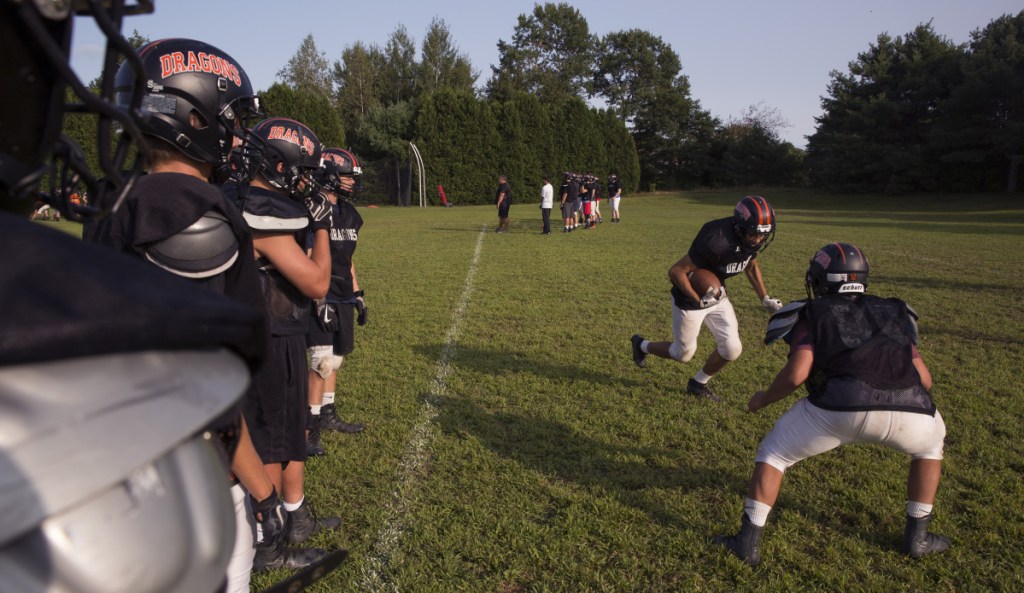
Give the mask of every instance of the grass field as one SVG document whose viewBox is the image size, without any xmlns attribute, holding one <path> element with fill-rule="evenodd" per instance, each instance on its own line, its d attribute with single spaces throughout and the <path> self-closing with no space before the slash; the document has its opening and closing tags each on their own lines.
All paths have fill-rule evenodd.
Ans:
<svg viewBox="0 0 1024 593">
<path fill-rule="evenodd" d="M 1020 372 L 1024 358 L 1024 274 L 1018 261 L 1024 248 L 1024 204 L 1018 196 L 838 197 L 800 191 L 765 192 L 780 218 L 777 239 L 760 259 L 769 293 L 786 301 L 804 297 L 803 274 L 817 247 L 832 241 L 854 242 L 871 261 L 870 293 L 901 297 L 920 312 L 920 349 L 935 378 L 933 394 L 948 426 L 946 457 L 933 528 L 954 541 L 948 553 L 914 562 L 898 553 L 904 520 L 906 457 L 877 447 L 850 447 L 805 461 L 789 471 L 762 540 L 763 564 L 753 570 L 709 543 L 713 534 L 735 532 L 757 443 L 798 395 L 752 415 L 744 407 L 751 392 L 767 385 L 786 359 L 784 345 L 762 346 L 767 316 L 742 276 L 729 281 L 730 294 L 740 320 L 745 354 L 713 380 L 723 404 L 693 399 L 684 385 L 713 346 L 703 333 L 697 357 L 687 365 L 651 358 L 646 369 L 635 368 L 629 353 L 630 334 L 669 340 L 672 323 L 666 269 L 684 254 L 702 222 L 730 214 L 739 192 L 668 194 L 623 199 L 623 223 L 567 234 L 541 235 L 537 204 L 513 205 L 511 233 L 494 234 L 494 208 L 366 209 L 356 267 L 370 308 L 369 324 L 357 332 L 356 348 L 340 373 L 339 408 L 345 418 L 369 424 L 363 435 L 326 435 L 330 456 L 310 461 L 308 491 L 321 514 L 338 514 L 346 521 L 341 533 L 317 535 L 314 544 L 350 549 L 350 560 L 313 590 L 426 592 L 727 591 L 1024 591 L 1024 445 Z M 254 591 L 284 576 L 284 571 L 257 576 Z"/>
</svg>

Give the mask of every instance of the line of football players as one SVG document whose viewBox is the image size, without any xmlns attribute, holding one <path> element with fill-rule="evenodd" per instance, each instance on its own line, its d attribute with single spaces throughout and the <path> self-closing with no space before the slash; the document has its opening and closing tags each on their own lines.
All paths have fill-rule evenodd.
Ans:
<svg viewBox="0 0 1024 593">
<path fill-rule="evenodd" d="M 340 362 L 334 322 L 347 303 L 365 323 L 366 307 L 355 283 L 351 254 L 361 221 L 348 202 L 359 168 L 350 152 L 322 147 L 315 133 L 302 123 L 282 117 L 265 119 L 245 72 L 226 52 L 197 40 L 167 38 L 134 50 L 120 33 L 122 17 L 153 11 L 153 2 L 44 3 L 0 0 L 0 38 L 6 65 L 0 72 L 5 87 L 19 90 L 0 97 L 0 240 L 10 258 L 0 270 L 0 303 L 15 313 L 4 325 L 0 342 L 0 391 L 10 413 L 0 456 L 7 492 L 0 502 L 0 566 L 18 590 L 219 591 L 248 592 L 252 568 L 311 568 L 288 578 L 287 589 L 307 585 L 341 562 L 346 552 L 299 546 L 315 533 L 339 528 L 340 519 L 316 517 L 304 491 L 311 392 L 307 376 L 307 335 L 312 324 L 328 335 L 329 355 L 318 371 Z M 68 65 L 74 16 L 91 17 L 107 39 L 103 70 L 93 90 L 86 86 Z M 91 167 L 74 141 L 61 133 L 67 112 L 95 121 L 97 164 Z M 83 226 L 83 240 L 28 221 L 38 199 Z M 340 264 L 351 277 L 337 286 L 331 275 Z"/>
</svg>

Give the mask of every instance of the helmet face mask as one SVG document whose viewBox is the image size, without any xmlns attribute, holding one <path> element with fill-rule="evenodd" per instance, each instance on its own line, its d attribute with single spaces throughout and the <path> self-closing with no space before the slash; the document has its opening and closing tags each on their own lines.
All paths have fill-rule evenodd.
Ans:
<svg viewBox="0 0 1024 593">
<path fill-rule="evenodd" d="M 27 214 L 38 199 L 60 210 L 68 219 L 77 221 L 100 218 L 118 206 L 142 172 L 143 164 L 134 148 L 144 148 L 146 143 L 137 123 L 137 110 L 143 91 L 141 84 L 126 90 L 127 108 L 116 106 L 113 100 L 113 73 L 118 59 L 123 57 L 127 68 L 141 72 L 141 65 L 132 48 L 120 33 L 122 17 L 152 11 L 151 0 L 109 0 L 86 7 L 71 2 L 2 2 L 0 24 L 0 51 L 5 56 L 0 72 L 6 84 L 18 87 L 18 92 L 4 93 L 0 103 L 4 106 L 0 127 L 5 133 L 0 149 L 0 185 L 3 189 L 0 205 L 4 210 Z M 72 70 L 68 60 L 73 23 L 72 4 L 76 13 L 92 18 L 107 40 L 103 70 L 97 90 L 88 89 Z M 95 120 L 99 174 L 93 174 L 78 145 L 61 133 L 65 113 L 89 114 Z M 72 203 L 71 197 L 84 191 L 89 195 L 89 202 Z M 41 191 L 40 184 L 45 181 L 47 190 Z"/>
<path fill-rule="evenodd" d="M 764 197 L 758 196 L 746 196 L 735 205 L 733 218 L 734 228 L 737 236 L 746 248 L 764 251 L 773 240 L 776 228 L 776 220 L 774 210 Z"/>
<path fill-rule="evenodd" d="M 821 248 L 811 260 L 805 278 L 805 282 L 809 299 L 838 294 L 863 294 L 868 286 L 869 264 L 865 255 L 854 245 L 846 243 L 832 243 Z"/>
</svg>

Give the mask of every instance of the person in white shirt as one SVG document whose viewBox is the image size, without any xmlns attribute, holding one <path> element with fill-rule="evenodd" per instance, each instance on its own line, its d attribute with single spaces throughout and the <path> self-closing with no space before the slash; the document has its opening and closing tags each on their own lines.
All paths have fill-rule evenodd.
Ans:
<svg viewBox="0 0 1024 593">
<path fill-rule="evenodd" d="M 553 189 L 548 176 L 543 176 L 544 183 L 541 190 L 541 202 L 540 206 L 543 220 L 543 227 L 542 234 L 548 235 L 551 234 L 550 225 L 550 216 L 553 205 Z"/>
</svg>

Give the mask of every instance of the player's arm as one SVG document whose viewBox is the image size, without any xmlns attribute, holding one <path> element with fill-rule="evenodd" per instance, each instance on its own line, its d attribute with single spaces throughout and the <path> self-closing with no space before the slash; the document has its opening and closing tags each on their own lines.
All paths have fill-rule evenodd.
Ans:
<svg viewBox="0 0 1024 593">
<path fill-rule="evenodd" d="M 762 275 L 759 266 L 757 258 L 751 260 L 744 272 L 753 289 L 757 295 L 759 301 L 763 301 L 767 294 Z"/>
<path fill-rule="evenodd" d="M 496 206 L 500 206 L 503 201 L 505 198 L 505 192 L 501 192 L 499 195 Z"/>
<path fill-rule="evenodd" d="M 329 288 L 331 263 L 329 241 L 329 235 L 326 229 L 319 229 L 315 233 L 311 256 L 307 256 L 290 233 L 254 233 L 254 247 L 258 254 L 270 261 L 279 272 L 302 293 L 312 299 L 325 298 Z"/>
<path fill-rule="evenodd" d="M 795 349 L 791 352 L 786 364 L 779 372 L 767 390 L 756 392 L 748 402 L 748 411 L 754 412 L 786 397 L 804 383 L 809 375 L 813 364 L 813 349 Z"/>
<path fill-rule="evenodd" d="M 930 389 L 933 383 L 930 371 L 920 356 L 915 356 L 913 359 L 913 363 L 919 374 L 922 386 L 927 390 Z"/>
<path fill-rule="evenodd" d="M 692 287 L 688 275 L 698 267 L 687 254 L 673 265 L 668 272 L 668 276 L 671 283 L 685 295 L 695 302 L 700 302 L 701 298 Z"/>
<path fill-rule="evenodd" d="M 358 281 L 356 273 L 356 268 L 353 260 L 350 267 L 350 273 L 352 278 L 353 286 L 353 292 L 357 292 L 360 290 Z"/>
</svg>

